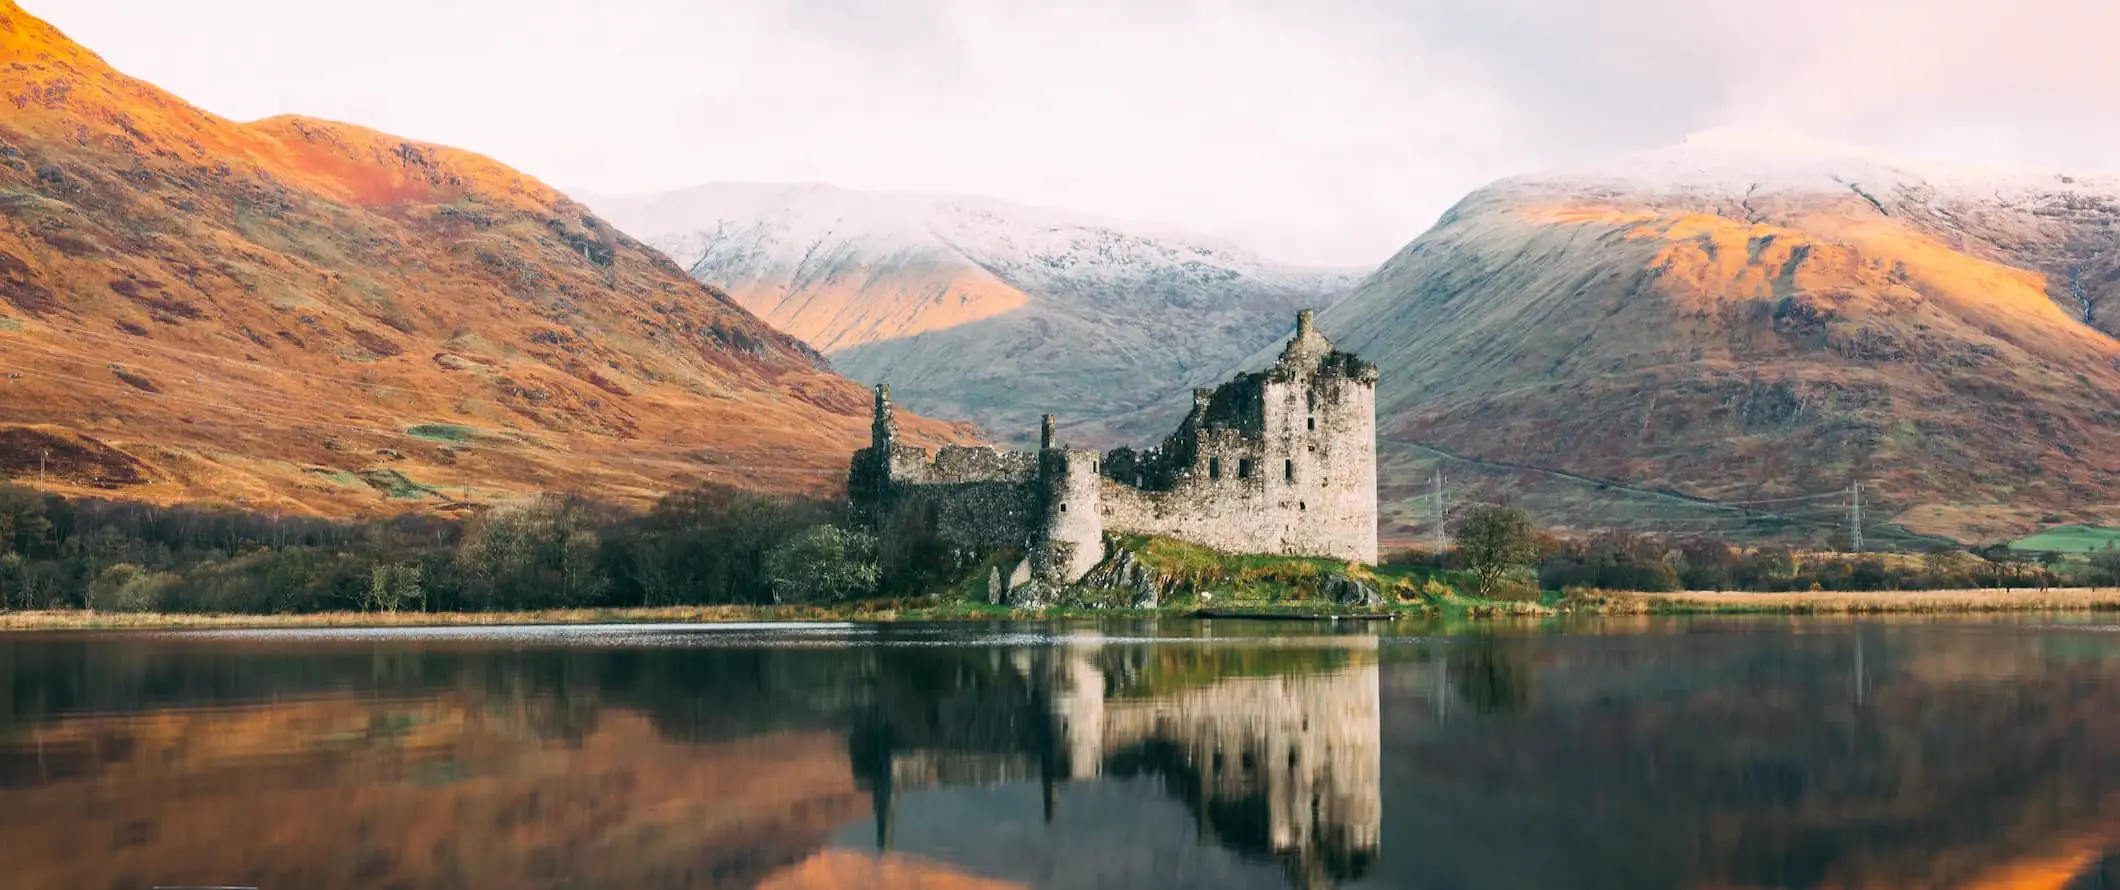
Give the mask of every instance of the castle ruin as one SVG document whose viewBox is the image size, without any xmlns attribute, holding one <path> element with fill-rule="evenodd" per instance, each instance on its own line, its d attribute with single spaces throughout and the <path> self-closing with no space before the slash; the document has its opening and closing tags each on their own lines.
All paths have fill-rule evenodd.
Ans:
<svg viewBox="0 0 2120 890">
<path fill-rule="evenodd" d="M 854 454 L 849 476 L 849 498 L 879 528 L 898 506 L 917 496 L 932 508 L 936 533 L 959 550 L 984 553 L 1012 547 L 1027 554 L 1027 575 L 1048 585 L 1077 582 L 1104 559 L 1106 534 L 1144 534 L 1184 540 L 1227 552 L 1324 557 L 1374 565 L 1378 557 L 1375 440 L 1376 366 L 1332 347 L 1305 310 L 1276 364 L 1263 371 L 1242 374 L 1212 390 L 1195 390 L 1193 410 L 1160 446 L 1141 451 L 1123 447 L 1106 453 L 1073 449 L 1056 440 L 1053 416 L 1046 416 L 1036 452 L 948 445 L 936 453 L 900 442 L 887 385 L 877 386 L 871 446 Z"/>
</svg>

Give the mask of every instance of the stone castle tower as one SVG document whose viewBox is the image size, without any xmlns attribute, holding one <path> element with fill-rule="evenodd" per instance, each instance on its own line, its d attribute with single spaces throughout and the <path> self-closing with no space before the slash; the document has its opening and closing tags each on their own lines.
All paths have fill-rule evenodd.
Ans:
<svg viewBox="0 0 2120 890">
<path fill-rule="evenodd" d="M 1161 445 L 1144 451 L 1122 448 L 1103 454 L 1069 448 L 1057 440 L 1052 417 L 1047 415 L 1036 453 L 952 445 L 935 454 L 899 443 L 887 386 L 878 386 L 872 446 L 856 454 L 849 472 L 849 498 L 878 525 L 903 504 L 918 502 L 935 511 L 936 530 L 947 540 L 965 549 L 1022 548 L 1038 580 L 1071 584 L 1103 561 L 1106 534 L 1149 534 L 1175 538 L 1230 552 L 1325 557 L 1374 564 L 1378 556 L 1375 441 L 1376 367 L 1336 348 L 1314 326 L 1312 313 L 1305 310 L 1276 364 L 1263 371 L 1243 374 L 1215 389 L 1195 391 L 1193 411 Z"/>
</svg>

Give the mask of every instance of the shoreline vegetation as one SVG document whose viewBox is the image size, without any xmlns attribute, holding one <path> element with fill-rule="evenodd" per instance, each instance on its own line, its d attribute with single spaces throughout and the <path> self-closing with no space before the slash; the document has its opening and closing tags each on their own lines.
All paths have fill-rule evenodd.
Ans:
<svg viewBox="0 0 2120 890">
<path fill-rule="evenodd" d="M 1587 617 L 1781 615 L 1950 615 L 2120 612 L 2120 588 L 2055 588 L 2051 589 L 1768 593 L 1693 591 L 1662 593 L 1583 591 L 1552 604 L 1452 598 L 1442 602 L 1395 603 L 1367 610 L 1320 603 L 1237 603 L 1219 607 L 1192 604 L 1154 608 L 1006 607 L 930 598 L 905 601 L 789 606 L 757 605 L 560 609 L 490 612 L 344 611 L 280 614 L 220 614 L 98 611 L 75 609 L 0 612 L 0 631 L 284 629 L 555 626 L 566 625 L 797 623 L 811 622 L 856 623 L 1134 619 L 1409 621 L 1440 619 L 1529 620 Z"/>
<path fill-rule="evenodd" d="M 2120 611 L 2120 549 L 2026 555 L 2002 547 L 1910 553 L 1838 553 L 1770 545 L 1743 546 L 1712 537 L 1663 538 L 1613 531 L 1566 540 L 1544 533 L 1520 509 L 1478 504 L 1462 520 L 1448 549 L 1394 553 L 1375 566 L 1318 558 L 1232 554 L 1162 537 L 1110 536 L 1108 559 L 1075 585 L 1018 582 L 1022 552 L 966 552 L 941 538 L 934 506 L 911 498 L 874 525 L 854 519 L 844 501 L 768 495 L 712 486 L 674 492 L 648 511 L 630 511 L 584 498 L 546 495 L 501 505 L 462 519 L 410 514 L 356 522 L 62 497 L 0 483 L 0 630 L 472 626 L 556 624 L 1207 618 L 1313 620 L 1543 619 L 1604 615 L 1834 614 Z"/>
</svg>

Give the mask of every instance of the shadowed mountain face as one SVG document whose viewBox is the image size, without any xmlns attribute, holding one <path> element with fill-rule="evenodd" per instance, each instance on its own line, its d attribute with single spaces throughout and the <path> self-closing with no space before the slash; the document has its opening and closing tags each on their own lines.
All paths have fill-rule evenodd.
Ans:
<svg viewBox="0 0 2120 890">
<path fill-rule="evenodd" d="M 0 345 L 9 373 L 0 396 L 0 470 L 17 477 L 42 474 L 53 488 L 162 501 L 238 502 L 271 509 L 339 513 L 403 508 L 414 501 L 572 487 L 637 501 L 680 483 L 709 477 L 777 490 L 830 490 L 867 427 L 864 391 L 825 368 L 820 358 L 546 185 L 480 156 L 325 121 L 288 117 L 247 124 L 229 122 L 118 72 L 9 0 L 0 3 Z M 922 421 L 921 437 L 958 436 Z"/>
<path fill-rule="evenodd" d="M 1386 497 L 1417 516 L 1425 487 L 1392 452 L 1415 444 L 1482 461 L 1489 477 L 1560 470 L 1576 501 L 1537 490 L 1517 497 L 1562 523 L 1584 516 L 1600 497 L 1586 489 L 1606 482 L 1723 500 L 1786 498 L 1835 491 L 1863 479 L 1880 518 L 1919 532 L 1986 541 L 2060 516 L 2100 521 L 2120 512 L 2120 348 L 2111 335 L 2120 324 L 2120 181 L 1918 170 L 1839 149 L 1703 139 L 1594 168 L 1506 180 L 1474 193 L 1319 319 L 1320 328 L 1383 369 L 1379 403 Z"/>
<path fill-rule="evenodd" d="M 594 200 L 600 210 L 674 259 L 700 280 L 725 289 L 742 305 L 827 353 L 838 370 L 864 382 L 889 382 L 900 401 L 930 415 L 971 419 L 997 439 L 1033 441 L 1039 414 L 1057 413 L 1069 438 L 1088 446 L 1151 438 L 1167 432 L 1190 403 L 1166 398 L 1220 380 L 1230 363 L 1283 337 L 1294 309 L 1327 305 L 1356 273 L 1279 265 L 1214 239 L 976 198 L 859 192 L 821 186 L 721 184 L 665 195 Z"/>
</svg>

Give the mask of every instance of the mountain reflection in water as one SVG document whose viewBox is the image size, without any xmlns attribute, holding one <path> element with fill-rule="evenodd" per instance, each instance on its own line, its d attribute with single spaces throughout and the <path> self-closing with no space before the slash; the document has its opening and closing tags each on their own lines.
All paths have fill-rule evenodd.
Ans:
<svg viewBox="0 0 2120 890">
<path fill-rule="evenodd" d="M 1562 634 L 1323 636 L 1306 627 L 1146 624 L 789 630 L 373 635 L 0 636 L 0 887 L 139 888 L 168 883 L 320 888 L 1030 887 L 1831 888 L 2103 888 L 2120 864 L 2120 634 L 2000 623 L 1610 622 Z"/>
</svg>

